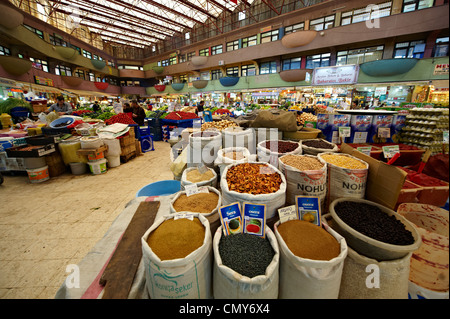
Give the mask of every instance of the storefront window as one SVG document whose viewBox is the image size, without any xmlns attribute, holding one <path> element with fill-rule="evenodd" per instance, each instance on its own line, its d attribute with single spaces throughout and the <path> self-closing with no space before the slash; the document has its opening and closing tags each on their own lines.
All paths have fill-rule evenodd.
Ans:
<svg viewBox="0 0 450 319">
<path fill-rule="evenodd" d="M 215 70 L 212 70 L 211 73 L 211 79 L 214 80 L 220 79 L 222 76 L 222 71 L 219 69 Z"/>
<path fill-rule="evenodd" d="M 277 73 L 277 68 L 275 60 L 270 62 L 265 62 L 261 63 L 260 68 L 260 74 L 268 74 Z"/>
<path fill-rule="evenodd" d="M 277 41 L 278 39 L 279 34 L 279 30 L 275 30 L 271 31 L 265 32 L 261 34 L 261 43 L 266 43 L 274 41 Z"/>
<path fill-rule="evenodd" d="M 181 54 L 183 55 L 179 55 L 178 58 L 179 63 L 183 63 L 187 61 L 187 59 L 186 54 Z"/>
<path fill-rule="evenodd" d="M 301 57 L 295 57 L 297 58 L 283 59 L 282 64 L 282 70 L 300 69 L 301 67 Z"/>
<path fill-rule="evenodd" d="M 49 35 L 49 39 L 51 44 L 56 45 L 63 46 L 67 46 L 67 42 L 63 40 L 63 39 L 55 35 Z"/>
<path fill-rule="evenodd" d="M 251 76 L 256 75 L 256 69 L 255 65 L 251 64 L 247 65 L 242 65 L 241 68 L 241 76 Z"/>
<path fill-rule="evenodd" d="M 221 45 L 216 45 L 218 46 L 213 46 L 211 49 L 211 54 L 214 55 L 223 53 L 223 46 Z"/>
<path fill-rule="evenodd" d="M 250 37 L 244 38 L 242 40 L 242 46 L 243 48 L 253 46 L 257 44 L 257 36 L 255 35 Z"/>
<path fill-rule="evenodd" d="M 95 81 L 95 77 L 94 73 L 89 72 L 88 74 L 87 72 L 88 78 L 89 76 L 89 81 L 95 82 L 93 81 Z"/>
<path fill-rule="evenodd" d="M 329 15 L 331 16 L 324 17 L 310 21 L 310 29 L 312 30 L 321 31 L 323 30 L 332 28 L 334 25 L 335 15 Z"/>
<path fill-rule="evenodd" d="M 341 20 L 341 25 L 347 25 L 351 24 L 384 17 L 391 15 L 391 10 L 392 2 L 383 3 L 369 7 L 369 6 L 342 13 Z"/>
<path fill-rule="evenodd" d="M 56 65 L 55 70 L 55 74 L 57 75 L 68 76 L 72 76 L 72 72 L 70 67 L 68 67 L 61 65 Z"/>
<path fill-rule="evenodd" d="M 442 37 L 444 38 L 439 38 L 436 40 L 436 44 L 434 50 L 434 57 L 437 57 L 448 56 L 449 46 L 449 37 Z"/>
<path fill-rule="evenodd" d="M 227 42 L 226 44 L 226 48 L 227 52 L 237 50 L 239 49 L 239 40 L 234 40 L 236 41 Z"/>
<path fill-rule="evenodd" d="M 196 52 L 189 52 L 191 53 L 187 53 L 187 61 L 191 61 L 193 56 L 197 55 L 194 53 Z"/>
<path fill-rule="evenodd" d="M 359 49 L 340 51 L 337 54 L 337 60 L 336 65 L 357 64 L 372 61 L 383 59 L 382 58 L 384 46 L 377 46 L 374 47 Z"/>
<path fill-rule="evenodd" d="M 185 83 L 189 80 L 188 79 L 187 75 L 180 75 L 179 78 L 180 83 Z"/>
<path fill-rule="evenodd" d="M 285 27 L 285 34 L 287 34 L 302 30 L 304 30 L 304 22 L 300 23 Z"/>
<path fill-rule="evenodd" d="M 37 69 L 39 69 L 46 72 L 49 72 L 48 63 L 47 61 L 43 60 L 37 59 L 30 57 L 30 61 L 32 61 L 33 62 L 32 66 Z"/>
<path fill-rule="evenodd" d="M 306 61 L 306 67 L 307 69 L 311 69 L 319 67 L 323 67 L 330 66 L 330 58 L 331 54 L 329 53 L 326 53 L 322 54 L 315 55 L 309 56 L 307 56 Z"/>
<path fill-rule="evenodd" d="M 87 51 L 83 49 L 82 52 L 83 52 L 83 56 L 89 59 L 92 59 L 92 55 L 91 52 Z"/>
<path fill-rule="evenodd" d="M 77 77 L 84 79 L 85 79 L 85 74 L 83 70 L 76 70 L 74 75 Z"/>
<path fill-rule="evenodd" d="M 416 41 L 396 43 L 394 53 L 394 58 L 422 58 L 424 54 L 425 50 L 425 41 L 423 40 L 419 40 L 417 41 Z"/>
<path fill-rule="evenodd" d="M 11 53 L 10 49 L 0 45 L 0 55 L 11 55 Z"/>
<path fill-rule="evenodd" d="M 42 39 L 44 39 L 43 33 L 42 31 L 28 25 L 24 24 L 23 26 L 29 30 L 34 33 L 39 37 Z"/>
<path fill-rule="evenodd" d="M 230 67 L 226 69 L 226 75 L 231 77 L 235 77 L 239 76 L 239 67 Z"/>
<path fill-rule="evenodd" d="M 209 56 L 209 48 L 206 48 L 199 51 L 199 56 Z"/>
<path fill-rule="evenodd" d="M 403 8 L 402 12 L 409 12 L 426 8 L 432 7 L 434 3 L 434 0 L 405 0 L 403 4 Z"/>
</svg>

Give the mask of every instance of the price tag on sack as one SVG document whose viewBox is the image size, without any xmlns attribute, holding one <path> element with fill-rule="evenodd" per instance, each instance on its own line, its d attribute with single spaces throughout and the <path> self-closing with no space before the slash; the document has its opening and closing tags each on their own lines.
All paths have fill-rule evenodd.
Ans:
<svg viewBox="0 0 450 319">
<path fill-rule="evenodd" d="M 298 217 L 295 205 L 290 205 L 292 206 L 289 206 L 278 209 L 278 211 L 280 223 L 283 223 L 287 221 L 292 220 L 298 219 Z"/>
<path fill-rule="evenodd" d="M 201 175 L 202 174 L 203 174 L 207 172 L 208 170 L 208 169 L 204 164 L 200 164 L 197 168 Z"/>
<path fill-rule="evenodd" d="M 190 213 L 176 213 L 174 216 L 174 220 L 183 219 L 183 218 L 188 219 L 192 221 L 194 217 L 194 215 Z"/>
<path fill-rule="evenodd" d="M 351 135 L 351 128 L 349 127 L 339 127 L 339 137 L 345 138 L 346 137 L 350 137 Z"/>
<path fill-rule="evenodd" d="M 189 184 L 184 186 L 185 189 L 185 193 L 187 197 L 188 197 L 195 194 L 199 193 L 199 190 L 196 184 Z"/>
<path fill-rule="evenodd" d="M 372 146 L 369 146 L 365 147 L 357 147 L 357 150 L 368 156 L 370 156 L 371 150 L 372 150 Z"/>
<path fill-rule="evenodd" d="M 390 158 L 394 157 L 395 154 L 400 152 L 399 147 L 399 145 L 390 145 L 388 146 L 383 146 L 382 149 L 383 153 L 385 158 Z"/>
</svg>

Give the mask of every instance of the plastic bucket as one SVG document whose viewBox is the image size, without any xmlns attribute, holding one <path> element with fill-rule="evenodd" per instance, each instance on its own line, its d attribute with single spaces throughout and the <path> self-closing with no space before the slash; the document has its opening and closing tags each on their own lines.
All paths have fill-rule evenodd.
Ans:
<svg viewBox="0 0 450 319">
<path fill-rule="evenodd" d="M 91 161 L 97 161 L 103 159 L 104 159 L 105 155 L 104 157 L 104 152 L 102 151 L 98 152 L 94 153 L 96 154 L 88 154 L 87 157 L 88 155 L 88 160 Z"/>
<path fill-rule="evenodd" d="M 45 166 L 43 167 L 38 168 L 34 169 L 27 169 L 28 176 L 31 183 L 38 183 L 43 182 L 49 180 L 49 173 L 48 166 Z"/>
<path fill-rule="evenodd" d="M 107 156 L 106 158 L 108 163 L 108 167 L 112 168 L 115 167 L 119 166 L 121 164 L 120 160 L 120 156 L 118 155 L 114 155 L 116 156 Z"/>
<path fill-rule="evenodd" d="M 174 180 L 162 180 L 164 181 L 160 181 L 153 183 L 152 183 L 143 187 L 137 192 L 136 197 L 145 196 L 166 196 L 174 194 L 180 191 L 181 191 L 181 185 L 180 181 Z"/>
<path fill-rule="evenodd" d="M 103 139 L 102 140 L 106 146 L 107 144 L 108 150 L 104 153 L 107 153 L 105 155 L 106 157 L 113 156 L 120 156 L 121 152 L 120 140 L 115 138 L 113 139 L 105 139 L 107 138 Z"/>
<path fill-rule="evenodd" d="M 78 162 L 71 162 L 73 163 L 69 163 L 71 170 L 73 175 L 81 175 L 86 173 L 87 171 L 87 167 L 86 163 Z"/>
<path fill-rule="evenodd" d="M 34 169 L 41 168 L 45 166 L 46 166 L 46 162 L 45 157 L 25 157 L 24 160 L 24 164 L 26 169 Z"/>
<path fill-rule="evenodd" d="M 107 164 L 106 166 L 107 160 L 105 159 L 101 159 L 101 160 L 90 162 L 88 162 L 89 167 L 92 174 L 97 175 L 102 174 L 107 172 Z"/>
</svg>

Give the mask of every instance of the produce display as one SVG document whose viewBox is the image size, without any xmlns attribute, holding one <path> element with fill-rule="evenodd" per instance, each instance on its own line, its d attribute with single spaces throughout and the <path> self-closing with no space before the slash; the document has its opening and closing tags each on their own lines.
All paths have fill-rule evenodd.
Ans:
<svg viewBox="0 0 450 319">
<path fill-rule="evenodd" d="M 204 181 L 207 181 L 213 178 L 214 177 L 214 173 L 210 170 L 205 171 L 207 172 L 202 173 L 197 169 L 191 169 L 193 170 L 189 170 L 186 174 L 186 179 L 187 181 L 192 183 L 196 183 Z"/>
<path fill-rule="evenodd" d="M 300 220 L 289 220 L 279 225 L 277 229 L 287 246 L 294 255 L 298 257 L 316 260 L 330 260 L 340 255 L 340 244 L 333 236 L 321 227 L 313 224 L 311 222 Z"/>
<path fill-rule="evenodd" d="M 395 245 L 410 245 L 414 243 L 414 238 L 409 230 L 406 229 L 403 223 L 393 216 L 390 216 L 376 206 L 360 202 L 345 201 L 338 203 L 335 207 L 335 212 L 347 225 L 359 232 L 369 237 L 382 242 Z"/>
<path fill-rule="evenodd" d="M 223 154 L 224 157 L 229 158 L 235 160 L 240 160 L 245 158 L 244 153 L 242 152 L 234 151 L 230 151 L 232 152 L 227 152 Z"/>
<path fill-rule="evenodd" d="M 279 190 L 282 183 L 281 175 L 272 169 L 272 168 L 265 164 L 244 163 L 242 164 L 234 165 L 228 169 L 226 176 L 227 184 L 230 191 L 235 191 L 240 193 L 261 194 L 266 194 L 273 193 Z"/>
<path fill-rule="evenodd" d="M 205 234 L 205 228 L 197 217 L 192 220 L 183 218 L 181 219 L 170 219 L 166 220 L 148 236 L 147 242 L 152 251 L 163 261 L 166 260 L 171 260 L 185 257 L 203 245 Z"/>
<path fill-rule="evenodd" d="M 131 117 L 126 114 L 128 113 L 120 113 L 118 114 L 113 116 L 104 122 L 108 125 L 115 124 L 115 123 L 128 124 L 136 124 L 136 123 Z"/>
<path fill-rule="evenodd" d="M 334 145 L 330 143 L 320 139 L 316 139 L 312 140 L 308 140 L 302 141 L 302 145 L 303 145 L 314 148 L 321 149 L 333 149 L 334 147 Z"/>
<path fill-rule="evenodd" d="M 274 152 L 281 154 L 292 152 L 298 148 L 299 144 L 295 142 L 283 141 L 267 141 L 264 145 L 265 148 Z"/>
<path fill-rule="evenodd" d="M 297 115 L 297 121 L 298 125 L 305 125 L 306 122 L 317 122 L 317 116 L 313 114 L 304 112 L 303 114 Z"/>
<path fill-rule="evenodd" d="M 279 159 L 286 165 L 288 165 L 297 169 L 301 171 L 314 170 L 319 170 L 323 168 L 324 164 L 320 162 L 317 158 L 309 156 L 301 155 L 294 155 L 288 154 Z"/>
<path fill-rule="evenodd" d="M 188 196 L 186 194 L 182 194 L 177 198 L 173 204 L 175 211 L 180 212 L 185 211 L 202 213 L 203 214 L 208 214 L 212 212 L 218 205 L 219 197 L 216 193 L 212 192 L 206 193 L 199 193 Z"/>
<path fill-rule="evenodd" d="M 223 265 L 227 266 L 241 275 L 251 278 L 261 275 L 264 275 L 275 254 L 275 253 L 270 243 L 266 238 L 244 233 L 240 233 L 228 236 L 222 236 L 219 243 L 219 252 Z"/>
<path fill-rule="evenodd" d="M 169 120 L 180 120 L 195 119 L 199 117 L 194 113 L 190 112 L 174 111 L 172 112 L 171 112 L 164 117 L 164 119 Z"/>
<path fill-rule="evenodd" d="M 222 120 L 218 121 L 206 122 L 202 124 L 201 129 L 202 131 L 206 130 L 211 129 L 223 130 L 229 127 L 238 127 L 239 125 L 232 121 L 228 120 Z"/>
<path fill-rule="evenodd" d="M 339 155 L 324 154 L 320 157 L 328 163 L 335 165 L 342 168 L 351 169 L 367 169 L 366 165 L 362 162 L 353 158 Z"/>
</svg>

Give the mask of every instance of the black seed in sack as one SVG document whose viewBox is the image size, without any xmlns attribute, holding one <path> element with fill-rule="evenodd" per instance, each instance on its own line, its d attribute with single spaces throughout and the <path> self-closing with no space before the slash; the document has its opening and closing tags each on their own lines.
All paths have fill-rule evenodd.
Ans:
<svg viewBox="0 0 450 319">
<path fill-rule="evenodd" d="M 334 147 L 333 145 L 322 140 L 309 140 L 307 141 L 302 141 L 302 144 L 309 147 L 321 149 L 333 149 Z"/>
<path fill-rule="evenodd" d="M 348 201 L 338 202 L 334 209 L 339 218 L 350 227 L 363 234 L 369 237 L 382 242 L 395 245 L 410 245 L 414 243 L 414 238 L 411 232 L 405 228 L 405 225 L 393 215 L 389 215 L 382 211 L 379 207 L 365 203 Z"/>
<path fill-rule="evenodd" d="M 275 254 L 275 253 L 268 239 L 257 236 L 244 233 L 240 233 L 234 235 L 222 236 L 219 243 L 219 252 L 223 265 L 227 266 L 242 275 L 251 278 L 260 275 L 264 275 L 268 266 L 271 262 Z"/>
</svg>

